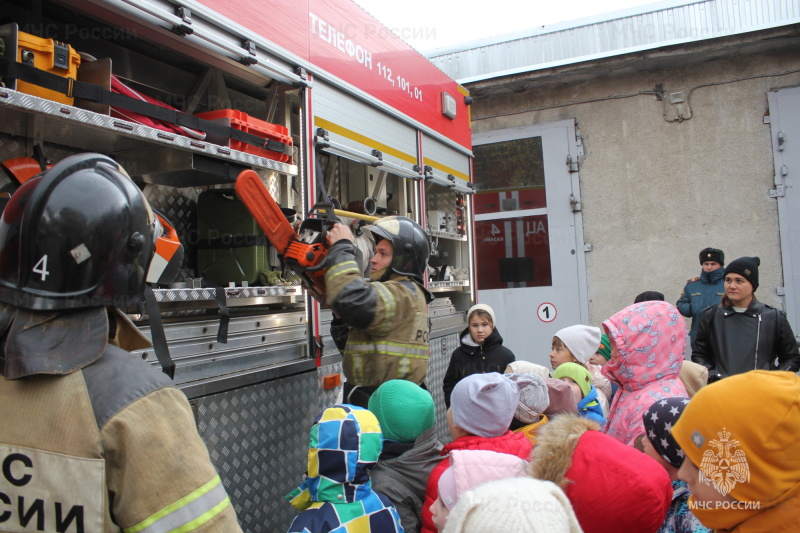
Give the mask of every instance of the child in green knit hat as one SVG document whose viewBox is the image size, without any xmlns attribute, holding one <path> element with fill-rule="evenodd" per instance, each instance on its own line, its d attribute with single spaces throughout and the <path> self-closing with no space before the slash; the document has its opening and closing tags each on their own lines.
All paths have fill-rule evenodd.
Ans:
<svg viewBox="0 0 800 533">
<path fill-rule="evenodd" d="M 597 351 L 589 360 L 589 362 L 597 367 L 601 367 L 610 361 L 612 353 L 611 343 L 606 333 L 601 334 L 601 342 Z M 611 389 L 611 394 L 607 399 L 610 404 L 620 386 L 613 382 L 610 383 Z"/>
<path fill-rule="evenodd" d="M 605 418 L 601 407 L 597 399 L 598 392 L 592 384 L 592 376 L 588 369 L 581 365 L 576 363 L 569 362 L 563 363 L 553 372 L 553 377 L 569 383 L 573 388 L 576 393 L 576 399 L 578 402 L 578 412 L 581 416 L 598 422 L 602 427 L 605 423 Z"/>
<path fill-rule="evenodd" d="M 410 381 L 395 379 L 383 383 L 370 397 L 368 407 L 380 424 L 384 439 L 383 449 L 377 465 L 370 473 L 373 489 L 389 498 L 395 506 L 406 531 L 419 531 L 421 527 L 420 511 L 424 500 L 426 485 L 431 472 L 441 459 L 442 445 L 436 437 L 434 402 L 429 392 Z"/>
<path fill-rule="evenodd" d="M 612 357 L 610 340 L 604 332 L 601 336 L 601 340 L 600 345 L 596 353 L 590 357 L 589 362 L 595 365 L 602 366 L 606 364 Z"/>
</svg>

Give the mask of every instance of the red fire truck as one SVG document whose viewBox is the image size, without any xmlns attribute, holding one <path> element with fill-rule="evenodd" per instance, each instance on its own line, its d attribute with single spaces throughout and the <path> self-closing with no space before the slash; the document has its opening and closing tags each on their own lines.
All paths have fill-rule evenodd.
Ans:
<svg viewBox="0 0 800 533">
<path fill-rule="evenodd" d="M 234 181 L 243 170 L 254 170 L 289 220 L 300 221 L 322 197 L 360 218 L 398 214 L 414 218 L 428 230 L 433 245 L 427 286 L 437 297 L 430 306 L 431 350 L 428 385 L 436 400 L 439 424 L 445 419 L 440 383 L 475 293 L 469 101 L 467 92 L 351 1 L 205 0 L 0 0 L 0 60 L 19 64 L 17 77 L 5 75 L 0 93 L 0 188 L 11 193 L 30 172 L 82 150 L 107 153 L 123 165 L 151 202 L 174 227 L 185 251 L 176 282 L 154 287 L 157 308 L 127 309 L 130 316 L 149 336 L 151 322 L 161 322 L 168 349 L 176 365 L 175 380 L 195 409 L 197 423 L 246 532 L 270 532 L 286 529 L 294 513 L 282 497 L 298 483 L 305 468 L 308 428 L 320 409 L 335 402 L 341 390 L 341 359 L 329 335 L 330 312 L 322 309 L 287 270 L 234 191 Z M 134 353 L 157 365 L 153 348 Z M 38 83 L 32 69 L 56 75 Z"/>
</svg>

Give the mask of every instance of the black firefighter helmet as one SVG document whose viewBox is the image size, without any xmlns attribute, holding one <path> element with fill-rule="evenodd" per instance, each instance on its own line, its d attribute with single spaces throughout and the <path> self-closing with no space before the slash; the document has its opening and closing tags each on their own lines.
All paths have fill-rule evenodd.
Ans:
<svg viewBox="0 0 800 533">
<path fill-rule="evenodd" d="M 382 218 L 368 229 L 376 236 L 376 243 L 378 239 L 390 240 L 393 251 L 393 255 L 389 270 L 398 274 L 409 276 L 423 285 L 430 252 L 430 244 L 427 235 L 421 226 L 409 218 L 401 216 L 390 216 Z"/>
<path fill-rule="evenodd" d="M 3 211 L 0 221 L 0 301 L 21 308 L 33 310 L 55 310 L 110 306 L 127 307 L 140 301 L 144 291 L 146 275 L 153 256 L 159 225 L 149 204 L 125 171 L 112 159 L 101 154 L 85 153 L 66 158 L 41 175 L 28 181 L 15 192 Z"/>
</svg>

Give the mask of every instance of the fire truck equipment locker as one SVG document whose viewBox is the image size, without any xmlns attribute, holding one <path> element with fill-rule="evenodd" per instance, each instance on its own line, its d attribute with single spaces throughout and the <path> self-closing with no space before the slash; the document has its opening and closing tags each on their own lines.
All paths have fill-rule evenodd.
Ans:
<svg viewBox="0 0 800 533">
<path fill-rule="evenodd" d="M 278 250 L 258 236 L 255 223 L 227 201 L 239 173 L 252 169 L 286 214 L 297 213 L 298 225 L 317 202 L 327 197 L 342 207 L 379 216 L 398 214 L 414 218 L 427 229 L 433 246 L 427 286 L 437 297 L 430 306 L 431 352 L 427 384 L 437 403 L 437 426 L 443 439 L 447 434 L 440 383 L 475 293 L 469 112 L 464 90 L 351 1 L 310 0 L 306 2 L 202 0 L 45 0 L 33 3 L 0 0 L 0 38 L 7 42 L 23 33 L 69 46 L 81 58 L 74 81 L 59 84 L 57 71 L 41 89 L 18 91 L 16 83 L 32 74 L 11 55 L 0 56 L 0 161 L 31 157 L 37 147 L 52 163 L 84 150 L 109 154 L 125 168 L 153 205 L 171 222 L 185 250 L 176 283 L 153 287 L 169 351 L 176 365 L 175 380 L 194 408 L 197 424 L 245 531 L 269 533 L 287 528 L 296 512 L 282 497 L 298 484 L 306 467 L 307 433 L 315 415 L 341 397 L 341 358 L 329 334 L 331 311 L 322 310 L 278 259 Z M 246 265 L 220 268 L 221 274 L 203 274 L 222 260 L 218 253 L 247 249 Z M 141 306 L 125 310 L 146 335 L 151 335 L 147 308 Z M 0 192 L 13 192 L 19 182 L 0 167 Z M 140 349 L 133 354 L 158 366 L 154 349 Z M 241 248 L 210 248 L 213 240 L 227 240 Z M 126 97 L 110 90 L 119 82 L 129 89 Z M 358 231 L 363 219 L 344 219 Z"/>
</svg>

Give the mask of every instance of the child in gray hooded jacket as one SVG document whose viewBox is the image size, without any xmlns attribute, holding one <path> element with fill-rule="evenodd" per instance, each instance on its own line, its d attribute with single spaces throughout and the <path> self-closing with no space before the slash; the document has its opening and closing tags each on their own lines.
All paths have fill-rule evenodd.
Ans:
<svg viewBox="0 0 800 533">
<path fill-rule="evenodd" d="M 378 420 L 384 436 L 384 446 L 377 465 L 371 472 L 372 486 L 374 490 L 387 496 L 392 502 L 401 518 L 401 522 L 406 533 L 419 533 L 421 526 L 421 515 L 427 482 L 431 472 L 441 459 L 442 444 L 437 440 L 435 424 L 434 402 L 429 392 L 409 381 L 396 379 L 383 383 L 370 397 L 368 406 Z"/>
</svg>

